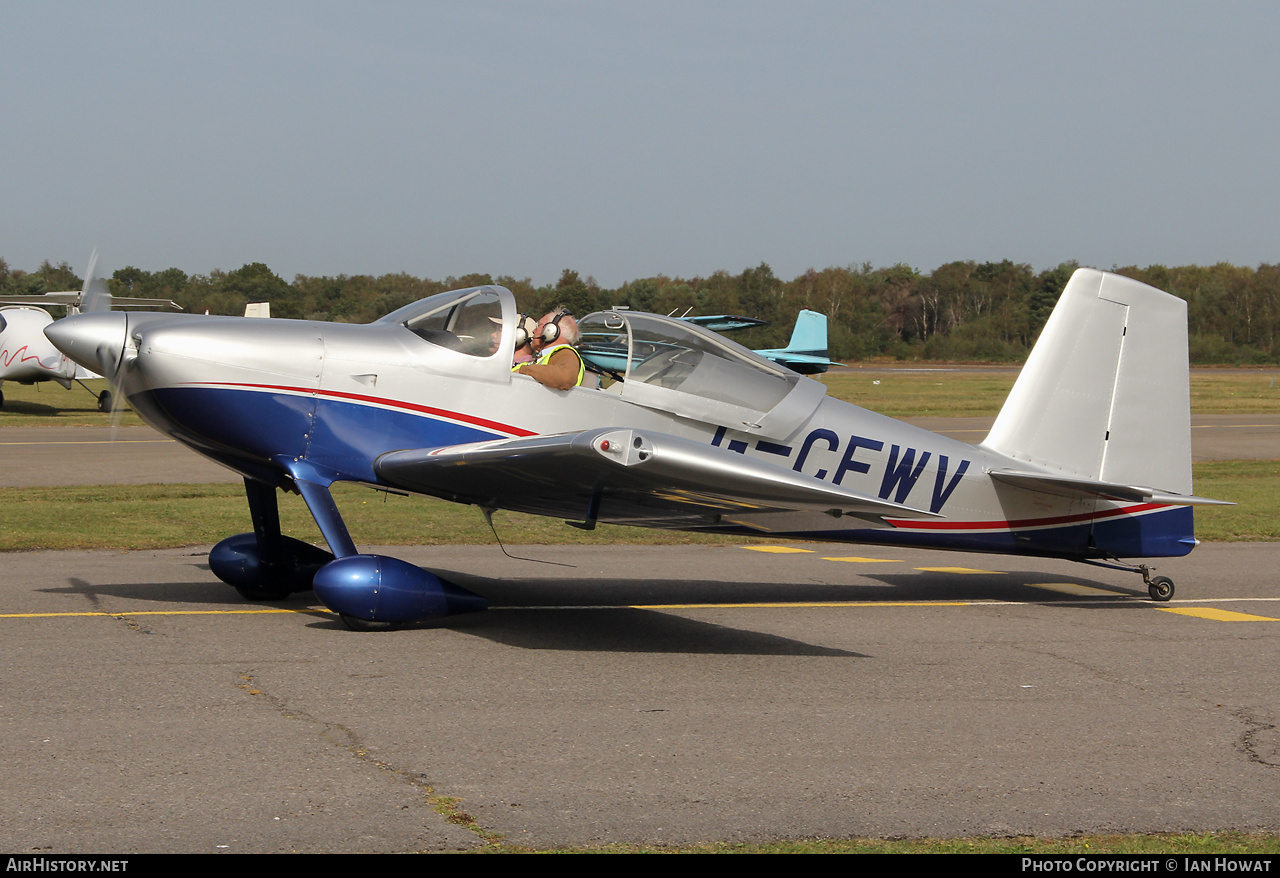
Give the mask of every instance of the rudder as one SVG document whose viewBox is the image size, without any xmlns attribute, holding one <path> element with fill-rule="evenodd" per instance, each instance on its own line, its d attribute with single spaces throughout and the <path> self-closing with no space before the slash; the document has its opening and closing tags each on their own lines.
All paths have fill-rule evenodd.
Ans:
<svg viewBox="0 0 1280 878">
<path fill-rule="evenodd" d="M 1186 302 L 1133 279 L 1091 269 L 1078 269 L 1069 281 L 983 445 L 993 451 L 1055 472 L 1103 482 L 1150 486 L 1176 494 L 1192 493 Z"/>
</svg>

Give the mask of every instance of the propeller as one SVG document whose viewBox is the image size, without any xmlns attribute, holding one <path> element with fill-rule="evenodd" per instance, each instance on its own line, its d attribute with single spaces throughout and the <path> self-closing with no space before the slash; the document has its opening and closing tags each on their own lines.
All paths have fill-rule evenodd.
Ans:
<svg viewBox="0 0 1280 878">
<path fill-rule="evenodd" d="M 112 298 L 106 280 L 97 275 L 98 253 L 96 247 L 91 253 L 83 282 L 78 309 L 80 313 L 97 313 L 112 311 Z M 97 394 L 99 411 L 109 413 L 113 440 L 122 415 L 121 396 L 113 375 L 104 374 L 111 388 Z M 69 307 L 69 316 L 75 311 Z"/>
<path fill-rule="evenodd" d="M 98 394 L 100 412 L 110 412 L 113 427 L 119 423 L 122 406 L 120 371 L 127 342 L 129 319 L 121 309 L 136 308 L 159 308 L 182 310 L 178 304 L 167 299 L 112 296 L 107 281 L 97 275 L 98 254 L 96 248 L 91 254 L 81 293 L 48 294 L 60 296 L 68 307 L 68 317 L 46 327 L 45 334 L 56 347 L 86 370 L 105 377 L 111 385 L 111 390 Z"/>
<path fill-rule="evenodd" d="M 91 254 L 81 294 L 81 312 L 86 313 L 110 311 L 112 307 L 112 298 L 105 280 L 97 275 L 98 252 L 95 247 Z"/>
</svg>

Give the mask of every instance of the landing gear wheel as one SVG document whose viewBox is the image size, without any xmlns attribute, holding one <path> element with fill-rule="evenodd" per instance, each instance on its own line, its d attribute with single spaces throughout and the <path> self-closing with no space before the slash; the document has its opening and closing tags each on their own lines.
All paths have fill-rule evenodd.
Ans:
<svg viewBox="0 0 1280 878">
<path fill-rule="evenodd" d="M 342 622 L 352 631 L 363 632 L 385 631 L 393 628 L 393 623 L 387 622 L 371 621 L 344 614 L 339 614 Z"/>
<path fill-rule="evenodd" d="M 108 413 L 112 411 L 112 393 L 108 390 L 104 390 L 97 396 L 97 407 L 99 412 Z"/>
<path fill-rule="evenodd" d="M 1175 590 L 1173 581 L 1170 578 L 1162 576 L 1158 576 L 1151 579 L 1148 584 L 1149 594 L 1152 600 L 1159 602 L 1168 602 L 1172 597 Z"/>
<path fill-rule="evenodd" d="M 280 588 L 268 589 L 237 585 L 232 587 L 246 600 L 252 602 L 271 602 L 283 600 L 289 597 L 292 592 L 286 588 Z"/>
</svg>

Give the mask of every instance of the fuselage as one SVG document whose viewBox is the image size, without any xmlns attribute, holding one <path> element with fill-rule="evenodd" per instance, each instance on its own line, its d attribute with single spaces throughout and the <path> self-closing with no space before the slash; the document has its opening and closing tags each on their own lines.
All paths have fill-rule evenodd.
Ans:
<svg viewBox="0 0 1280 878">
<path fill-rule="evenodd" d="M 75 375 L 76 364 L 61 353 L 44 335 L 44 328 L 53 322 L 53 318 L 47 311 L 33 307 L 14 306 L 0 308 L 0 381 L 13 381 L 27 384 L 45 381 L 56 381 L 68 387 Z"/>
<path fill-rule="evenodd" d="M 1080 558 L 1185 555 L 1194 545 L 1190 508 L 1111 501 L 1080 493 L 1035 491 L 995 481 L 988 474 L 1015 463 L 983 447 L 961 443 L 826 396 L 822 384 L 793 375 L 783 383 L 730 363 L 714 365 L 702 387 L 691 377 L 678 390 L 639 374 L 609 385 L 554 391 L 510 370 L 516 314 L 509 292 L 495 293 L 493 340 L 476 332 L 411 331 L 412 321 L 385 320 L 365 325 L 187 315 L 101 314 L 78 348 L 81 364 L 112 376 L 135 410 L 153 427 L 248 477 L 286 487 L 288 466 L 303 461 L 324 480 L 380 484 L 373 462 L 385 452 L 448 446 L 501 438 L 564 433 L 609 426 L 639 428 L 695 440 L 933 515 L 925 518 L 870 520 L 811 512 L 743 513 L 701 528 L 729 533 Z M 522 508 L 516 498 L 506 508 Z"/>
</svg>

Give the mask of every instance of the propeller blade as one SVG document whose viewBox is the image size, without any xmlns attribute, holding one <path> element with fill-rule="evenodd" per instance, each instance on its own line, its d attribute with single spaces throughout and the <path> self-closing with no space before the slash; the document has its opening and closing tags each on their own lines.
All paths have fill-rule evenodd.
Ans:
<svg viewBox="0 0 1280 878">
<path fill-rule="evenodd" d="M 111 311 L 111 296 L 105 280 L 97 275 L 98 252 L 95 248 L 91 255 L 82 290 L 81 301 L 81 311 L 85 313 Z"/>
</svg>

